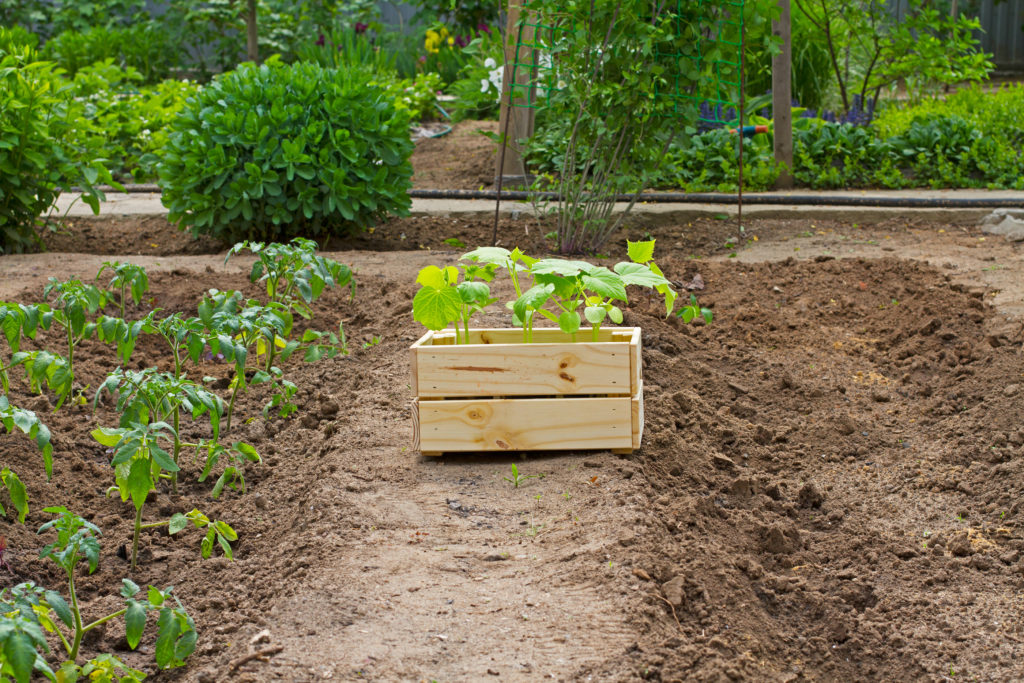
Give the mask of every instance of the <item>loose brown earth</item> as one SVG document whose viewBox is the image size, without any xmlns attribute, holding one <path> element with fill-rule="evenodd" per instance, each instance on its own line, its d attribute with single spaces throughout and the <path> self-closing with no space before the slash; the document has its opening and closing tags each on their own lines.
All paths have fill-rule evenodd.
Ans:
<svg viewBox="0 0 1024 683">
<path fill-rule="evenodd" d="M 153 676 L 158 681 L 475 680 L 1010 680 L 1024 678 L 1024 540 L 1021 318 L 1024 295 L 1020 249 L 964 226 L 902 219 L 875 225 L 801 220 L 751 222 L 740 236 L 734 222 L 634 219 L 629 237 L 657 236 L 659 263 L 681 285 L 703 278 L 700 300 L 716 312 L 710 328 L 665 319 L 638 293 L 624 323 L 643 327 L 646 427 L 643 447 L 628 458 L 605 452 L 423 458 L 408 449 L 410 432 L 407 346 L 421 333 L 409 314 L 416 270 L 458 256 L 443 240 L 455 237 L 470 245 L 490 242 L 489 221 L 423 218 L 391 222 L 356 240 L 332 245 L 330 255 L 357 268 L 357 295 L 330 291 L 316 307 L 315 329 L 346 327 L 351 356 L 285 368 L 300 388 L 298 417 L 266 421 L 259 414 L 266 397 L 255 389 L 243 398 L 231 439 L 249 440 L 265 459 L 247 473 L 248 491 L 213 499 L 190 460 L 179 496 L 161 490 L 146 510 L 147 521 L 197 507 L 237 529 L 236 560 L 198 558 L 199 532 L 145 534 L 140 568 L 132 575 L 118 551 L 131 537 L 131 506 L 103 495 L 112 481 L 109 454 L 88 435 L 97 426 L 117 423 L 111 405 L 52 411 L 48 400 L 14 387 L 11 401 L 35 410 L 55 434 L 55 475 L 47 483 L 37 451 L 22 436 L 0 436 L 0 464 L 14 468 L 28 484 L 32 511 L 25 526 L 0 519 L 13 573 L 0 569 L 0 588 L 28 580 L 60 589 L 59 573 L 35 556 L 50 536 L 36 536 L 48 505 L 68 505 L 105 531 L 101 569 L 79 582 L 88 617 L 115 610 L 120 578 L 174 587 L 197 621 L 200 646 L 186 668 Z M 218 245 L 192 243 L 158 219 L 78 220 L 66 235 L 50 235 L 50 245 L 76 251 L 0 258 L 0 298 L 35 302 L 48 275 L 91 277 L 105 256 L 133 257 L 152 272 L 151 306 L 192 314 L 204 290 L 238 288 L 257 298 L 244 257 L 224 263 Z M 153 670 L 151 644 L 129 652 L 121 623 L 114 622 L 87 643 L 87 654 L 110 650 L 136 667 Z M 88 396 L 117 361 L 111 348 L 92 342 L 75 358 Z M 542 224 L 523 218 L 502 222 L 502 240 L 540 254 L 549 247 Z M 143 339 L 130 364 L 167 368 L 168 357 L 154 339 Z M 514 461 L 524 474 L 546 474 L 515 489 L 505 480 Z M 190 375 L 228 377 L 229 366 L 206 362 Z M 506 324 L 498 311 L 480 323 Z M 606 249 L 616 258 L 625 252 L 621 242 Z"/>
</svg>

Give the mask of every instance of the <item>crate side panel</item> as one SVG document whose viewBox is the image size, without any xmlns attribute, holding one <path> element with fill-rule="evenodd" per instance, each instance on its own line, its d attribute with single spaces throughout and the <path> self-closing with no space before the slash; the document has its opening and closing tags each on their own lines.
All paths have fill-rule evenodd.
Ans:
<svg viewBox="0 0 1024 683">
<path fill-rule="evenodd" d="M 641 446 L 644 427 L 644 407 L 642 387 L 641 383 L 639 392 L 631 399 L 632 437 L 632 445 L 633 449 L 637 449 Z"/>
<path fill-rule="evenodd" d="M 419 448 L 429 451 L 500 451 L 627 448 L 633 444 L 631 399 L 627 397 L 602 398 L 452 400 L 419 402 Z"/>
<path fill-rule="evenodd" d="M 576 395 L 585 394 L 632 394 L 632 346 L 624 343 L 576 343 L 572 344 L 487 345 L 431 346 L 414 348 L 416 376 L 415 383 L 420 397 Z"/>
</svg>

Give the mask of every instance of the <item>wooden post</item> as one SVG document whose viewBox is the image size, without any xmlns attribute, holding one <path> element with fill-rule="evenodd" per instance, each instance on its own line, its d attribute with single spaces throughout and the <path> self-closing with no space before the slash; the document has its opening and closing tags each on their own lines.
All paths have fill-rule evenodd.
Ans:
<svg viewBox="0 0 1024 683">
<path fill-rule="evenodd" d="M 498 154 L 496 162 L 496 184 L 500 176 L 503 186 L 528 185 L 524 164 L 517 140 L 531 137 L 534 129 L 535 114 L 533 109 L 520 106 L 513 107 L 511 89 L 513 64 L 536 64 L 536 53 L 532 48 L 521 47 L 516 55 L 516 44 L 520 34 L 518 25 L 521 13 L 521 7 L 516 0 L 509 0 L 505 38 L 505 59 L 499 119 L 499 134 L 503 136 L 508 131 L 507 139 L 503 140 L 504 151 Z M 518 65 L 515 70 L 515 84 L 528 86 L 535 74 L 532 69 Z M 522 31 L 522 41 L 528 45 L 534 42 L 535 28 L 527 25 Z M 518 94 L 515 100 L 524 105 L 528 99 Z"/>
<path fill-rule="evenodd" d="M 792 51 L 790 0 L 777 0 L 781 13 L 779 19 L 772 22 L 772 34 L 782 39 L 781 52 L 773 57 L 772 66 L 773 118 L 774 158 L 782 170 L 775 184 L 777 189 L 791 189 L 794 184 L 792 173 L 793 163 L 792 123 L 791 55 Z"/>
<path fill-rule="evenodd" d="M 246 17 L 247 39 L 247 60 L 256 63 L 258 62 L 258 41 L 257 18 L 257 0 L 248 0 L 248 4 Z"/>
</svg>

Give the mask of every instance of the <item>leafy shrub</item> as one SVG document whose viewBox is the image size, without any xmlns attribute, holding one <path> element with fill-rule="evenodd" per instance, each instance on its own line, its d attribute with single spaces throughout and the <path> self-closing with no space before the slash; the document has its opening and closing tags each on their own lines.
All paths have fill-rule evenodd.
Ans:
<svg viewBox="0 0 1024 683">
<path fill-rule="evenodd" d="M 34 230 L 38 217 L 51 209 L 61 191 L 78 185 L 84 188 L 83 200 L 97 212 L 102 193 L 96 189 L 97 183 L 112 181 L 101 158 L 83 158 L 77 144 L 75 109 L 68 87 L 53 70 L 52 63 L 34 61 L 31 50 L 23 48 L 21 52 L 0 57 L 0 253 L 21 252 L 39 240 Z"/>
<path fill-rule="evenodd" d="M 172 66 L 180 61 L 179 50 L 167 32 L 152 24 L 140 24 L 123 28 L 94 27 L 84 32 L 66 31 L 47 42 L 43 51 L 44 55 L 55 62 L 73 76 L 81 69 L 95 63 L 110 60 L 124 67 L 138 70 L 144 83 L 153 83 L 169 76 Z"/>
<path fill-rule="evenodd" d="M 168 127 L 184 107 L 187 98 L 198 92 L 200 85 L 189 81 L 165 80 L 154 86 L 136 86 L 141 77 L 131 66 L 123 70 L 108 60 L 84 68 L 75 75 L 73 84 L 82 143 L 93 155 L 109 159 L 107 166 L 112 174 L 119 179 L 132 179 L 138 182 L 150 181 L 156 178 L 157 153 L 167 143 Z"/>
<path fill-rule="evenodd" d="M 252 239 L 282 241 L 293 237 L 337 234 L 392 213 L 408 214 L 412 143 L 408 133 L 409 114 L 392 105 L 382 88 L 369 84 L 365 72 L 332 70 L 309 64 L 284 65 L 273 63 L 258 67 L 248 64 L 213 81 L 190 100 L 170 128 L 169 138 L 157 168 L 170 220 L 190 227 L 194 235 L 204 233 L 229 241 Z"/>
<path fill-rule="evenodd" d="M 38 36 L 30 32 L 19 26 L 15 26 L 5 27 L 0 24 L 0 56 L 11 54 L 18 54 L 23 52 L 26 47 L 32 52 L 37 48 L 39 41 Z"/>
<path fill-rule="evenodd" d="M 452 105 L 454 120 L 472 119 L 477 120 L 498 118 L 501 89 L 503 74 L 504 51 L 500 35 L 495 29 L 490 32 L 483 32 L 466 47 L 464 52 L 472 56 L 470 62 L 460 71 L 459 78 L 450 86 L 450 93 L 457 98 Z"/>
<path fill-rule="evenodd" d="M 19 25 L 30 28 L 44 38 L 49 38 L 69 30 L 84 31 L 93 26 L 110 26 L 120 23 L 128 23 L 142 19 L 145 15 L 146 0 L 6 0 L 0 3 L 0 25 Z"/>
</svg>

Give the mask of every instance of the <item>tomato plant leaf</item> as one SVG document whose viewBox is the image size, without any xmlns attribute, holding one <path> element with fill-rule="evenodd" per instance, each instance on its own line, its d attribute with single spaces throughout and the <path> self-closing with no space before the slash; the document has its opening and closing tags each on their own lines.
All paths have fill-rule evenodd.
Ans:
<svg viewBox="0 0 1024 683">
<path fill-rule="evenodd" d="M 142 604 L 132 598 L 127 601 L 127 609 L 125 614 L 126 634 L 126 639 L 129 646 L 132 650 L 136 649 L 141 639 L 146 623 L 146 609 Z"/>
</svg>

